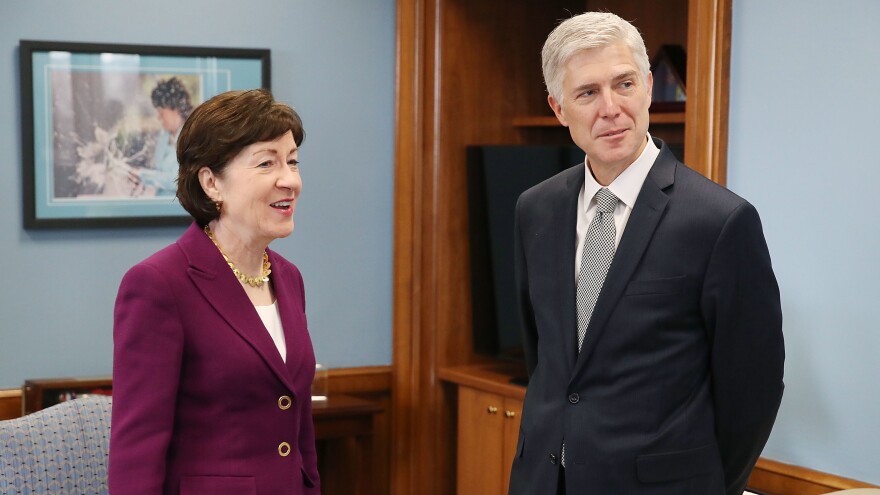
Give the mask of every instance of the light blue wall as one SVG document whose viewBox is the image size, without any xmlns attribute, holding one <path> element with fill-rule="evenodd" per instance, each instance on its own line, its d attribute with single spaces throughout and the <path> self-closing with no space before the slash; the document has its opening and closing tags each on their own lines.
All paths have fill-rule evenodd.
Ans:
<svg viewBox="0 0 880 495">
<path fill-rule="evenodd" d="M 880 2 L 873 0 L 847 0 L 836 2 L 793 0 L 735 0 L 733 11 L 728 186 L 755 203 L 762 217 L 782 295 L 787 354 L 785 396 L 776 427 L 764 453 L 766 457 L 880 485 L 880 286 L 880 222 L 877 218 L 880 172 L 877 145 L 880 134 L 880 90 Z"/>
<path fill-rule="evenodd" d="M 318 359 L 333 367 L 390 364 L 393 189 L 394 0 L 351 1 L 331 0 L 152 0 L 147 2 L 16 0 L 1 0 L 0 5 L 0 388 L 18 387 L 25 378 L 105 375 L 111 372 L 113 302 L 121 276 L 133 264 L 176 239 L 184 228 L 47 231 L 26 231 L 22 229 L 21 151 L 18 56 L 18 39 L 196 46 L 269 48 L 272 52 L 272 89 L 278 99 L 294 105 L 304 120 L 307 136 L 301 152 L 304 187 L 293 236 L 271 245 L 299 266 L 305 278 L 309 323 Z"/>
</svg>

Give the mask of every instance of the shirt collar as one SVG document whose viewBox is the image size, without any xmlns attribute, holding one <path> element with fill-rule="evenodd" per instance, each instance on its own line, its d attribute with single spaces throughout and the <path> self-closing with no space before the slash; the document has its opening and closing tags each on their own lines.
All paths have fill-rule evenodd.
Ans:
<svg viewBox="0 0 880 495">
<path fill-rule="evenodd" d="M 638 158 L 619 175 L 607 188 L 624 204 L 631 210 L 634 206 L 637 198 L 643 184 L 660 151 L 648 133 L 647 138 L 647 144 Z M 585 158 L 585 173 L 583 210 L 589 209 L 593 198 L 600 188 L 604 187 L 596 181 L 589 169 L 588 158 Z"/>
</svg>

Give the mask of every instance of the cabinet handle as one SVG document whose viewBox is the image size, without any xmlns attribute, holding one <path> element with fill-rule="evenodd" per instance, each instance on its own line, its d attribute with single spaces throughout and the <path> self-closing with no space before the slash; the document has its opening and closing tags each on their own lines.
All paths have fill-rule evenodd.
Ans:
<svg viewBox="0 0 880 495">
<path fill-rule="evenodd" d="M 493 414 L 497 413 L 498 409 L 498 408 L 494 406 L 490 406 L 486 409 L 489 414 Z"/>
<path fill-rule="evenodd" d="M 514 411 L 509 410 L 505 411 L 505 416 L 508 418 L 512 418 L 516 416 L 516 412 Z"/>
</svg>

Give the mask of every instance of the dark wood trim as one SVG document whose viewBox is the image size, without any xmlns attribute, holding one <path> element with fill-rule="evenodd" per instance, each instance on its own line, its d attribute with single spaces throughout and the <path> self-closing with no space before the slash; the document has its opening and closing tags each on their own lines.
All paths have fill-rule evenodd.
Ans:
<svg viewBox="0 0 880 495">
<path fill-rule="evenodd" d="M 347 394 L 331 392 L 324 401 L 314 402 L 312 408 L 315 427 L 316 446 L 318 454 L 318 468 L 321 476 L 322 492 L 327 495 L 373 495 L 388 493 L 388 478 L 389 468 L 387 447 L 388 443 L 387 428 L 384 435 L 377 431 L 378 427 L 386 426 L 388 421 L 380 421 L 376 416 L 383 413 L 385 408 L 376 399 L 367 399 Z"/>
<path fill-rule="evenodd" d="M 558 128 L 562 126 L 555 116 L 519 116 L 512 119 L 512 125 L 515 127 L 547 127 Z M 652 112 L 650 115 L 650 125 L 677 124 L 684 124 L 686 118 L 684 112 Z"/>
<path fill-rule="evenodd" d="M 511 363 L 491 363 L 493 364 L 471 365 L 443 368 L 438 371 L 439 378 L 444 381 L 509 398 L 516 399 L 520 401 L 524 401 L 526 387 L 512 383 L 512 378 L 522 376 L 523 370 L 521 365 L 512 366 Z"/>
<path fill-rule="evenodd" d="M 327 384 L 328 396 L 343 394 L 366 399 L 382 409 L 373 415 L 372 438 L 372 450 L 374 454 L 369 467 L 372 490 L 366 493 L 383 494 L 390 494 L 391 455 L 392 404 L 391 400 L 392 372 L 391 366 L 369 366 L 365 367 L 336 368 L 328 370 Z M 356 444 L 346 439 L 341 446 L 336 444 L 334 452 L 340 456 L 340 462 L 328 462 L 321 474 L 328 482 L 322 491 L 329 495 L 334 494 L 351 493 L 350 488 L 351 465 L 357 461 L 355 454 Z"/>
<path fill-rule="evenodd" d="M 767 495 L 821 495 L 840 490 L 855 488 L 880 488 L 878 486 L 810 469 L 761 458 L 752 473 L 749 483 L 749 487 Z"/>
<path fill-rule="evenodd" d="M 689 0 L 688 17 L 687 100 L 685 134 L 685 163 L 722 185 L 726 182 L 730 70 L 730 49 L 732 0 Z"/>
<path fill-rule="evenodd" d="M 395 108 L 395 185 L 394 248 L 392 372 L 392 413 L 395 419 L 392 426 L 391 493 L 396 494 L 418 493 L 413 471 L 419 460 L 414 457 L 418 445 L 416 441 L 416 409 L 419 402 L 420 382 L 416 376 L 419 368 L 417 333 L 419 313 L 417 290 L 421 283 L 418 261 L 421 257 L 422 235 L 420 231 L 417 205 L 421 205 L 422 161 L 422 142 L 427 130 L 423 129 L 422 88 L 423 55 L 426 41 L 424 12 L 430 0 L 402 0 L 397 2 Z"/>
<path fill-rule="evenodd" d="M 336 368 L 328 370 L 328 392 L 355 395 L 370 395 L 374 394 L 385 395 L 390 395 L 391 387 L 391 366 L 387 365 L 343 368 Z"/>
</svg>

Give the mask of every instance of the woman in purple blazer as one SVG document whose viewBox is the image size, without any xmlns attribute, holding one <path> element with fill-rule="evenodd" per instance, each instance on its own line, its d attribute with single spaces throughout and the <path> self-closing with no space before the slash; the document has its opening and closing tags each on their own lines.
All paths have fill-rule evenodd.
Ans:
<svg viewBox="0 0 880 495">
<path fill-rule="evenodd" d="M 197 107 L 181 129 L 177 152 L 179 167 L 177 197 L 195 221 L 178 241 L 131 268 L 121 282 L 114 315 L 113 405 L 109 468 L 110 494 L 236 494 L 320 494 L 310 397 L 315 361 L 306 321 L 303 282 L 298 268 L 267 247 L 272 240 L 289 236 L 294 228 L 293 215 L 302 185 L 298 169 L 298 148 L 304 137 L 301 119 L 289 106 L 278 103 L 267 90 L 226 92 Z"/>
</svg>

